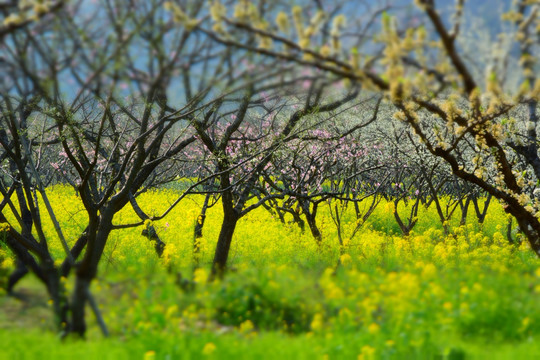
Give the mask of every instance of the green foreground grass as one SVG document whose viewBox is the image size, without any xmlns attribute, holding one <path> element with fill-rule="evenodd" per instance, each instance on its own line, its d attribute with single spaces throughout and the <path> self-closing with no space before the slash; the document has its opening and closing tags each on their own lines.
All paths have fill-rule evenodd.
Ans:
<svg viewBox="0 0 540 360">
<path fill-rule="evenodd" d="M 453 223 L 451 234 L 444 234 L 433 209 L 423 209 L 415 232 L 406 238 L 398 234 L 392 212 L 392 204 L 382 204 L 355 237 L 347 238 L 355 224 L 350 213 L 344 220 L 344 253 L 340 258 L 335 226 L 322 208 L 318 221 L 325 238 L 320 248 L 308 234 L 301 234 L 295 224 L 282 224 L 261 208 L 240 221 L 231 251 L 230 265 L 233 269 L 223 281 L 206 282 L 221 218 L 220 208 L 211 208 L 201 241 L 200 267 L 193 270 L 193 226 L 202 199 L 194 197 L 185 201 L 164 221 L 154 224 L 167 245 L 163 259 L 156 258 L 151 244 L 140 234 L 141 228 L 114 232 L 105 251 L 99 277 L 91 286 L 112 335 L 107 340 L 102 337 L 90 311 L 88 311 L 89 329 L 86 340 L 60 340 L 52 327 L 50 306 L 43 286 L 32 275 L 22 280 L 17 289 L 20 299 L 0 295 L 0 359 L 229 359 L 486 359 L 540 359 L 540 263 L 524 243 L 520 246 L 510 245 L 505 236 L 506 217 L 499 206 L 492 206 L 484 225 L 480 226 L 471 218 L 470 224 L 462 227 Z M 79 202 L 67 188 L 55 187 L 49 192 L 68 237 L 72 242 L 86 224 Z M 141 201 L 142 206 L 158 214 L 175 196 L 174 190 L 147 194 Z M 5 251 L 0 255 L 0 267 L 8 270 L 14 264 Z M 127 208 L 117 218 L 117 222 L 131 222 L 136 216 Z M 59 259 L 62 253 L 59 242 L 51 241 L 51 247 Z M 194 288 L 182 286 L 184 279 L 193 279 Z M 64 280 L 68 292 L 73 288 L 73 278 Z M 53 240 L 54 230 L 50 223 L 45 228 Z M 342 263 L 335 271 L 338 257 Z"/>
<path fill-rule="evenodd" d="M 103 339 L 84 342 L 78 341 L 60 341 L 54 334 L 35 331 L 14 331 L 0 330 L 0 358 L 5 359 L 56 359 L 60 360 L 81 359 L 199 359 L 203 358 L 214 359 L 266 359 L 270 358 L 291 359 L 357 359 L 362 352 L 358 339 L 352 334 L 338 334 L 330 339 L 323 336 L 311 337 L 304 335 L 294 337 L 275 332 L 263 333 L 250 339 L 238 334 L 188 333 L 173 337 L 165 334 L 142 334 L 126 340 L 114 339 Z M 468 343 L 452 339 L 441 339 L 438 346 L 420 348 L 413 352 L 395 352 L 387 358 L 406 359 L 491 359 L 496 360 L 535 359 L 540 357 L 540 350 L 534 339 L 515 344 Z M 204 351 L 209 348 L 209 344 L 214 344 L 213 351 Z"/>
</svg>

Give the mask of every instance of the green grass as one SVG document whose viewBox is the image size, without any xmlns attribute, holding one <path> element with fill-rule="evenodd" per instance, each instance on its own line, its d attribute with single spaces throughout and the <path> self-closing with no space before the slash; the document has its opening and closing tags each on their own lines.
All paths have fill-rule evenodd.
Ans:
<svg viewBox="0 0 540 360">
<path fill-rule="evenodd" d="M 43 333 L 35 330 L 27 331 L 12 331 L 0 330 L 0 358 L 16 360 L 21 359 L 109 359 L 113 360 L 126 359 L 199 359 L 203 358 L 214 359 L 266 359 L 270 358 L 291 359 L 357 359 L 362 352 L 362 339 L 354 334 L 335 334 L 330 338 L 323 336 L 311 336 L 301 335 L 293 337 L 276 332 L 270 332 L 251 337 L 230 333 L 218 334 L 210 332 L 198 333 L 187 333 L 177 336 L 171 336 L 161 333 L 143 334 L 123 340 L 118 338 L 87 341 L 68 340 L 62 341 L 50 333 Z M 398 349 L 389 349 L 382 358 L 391 359 L 506 359 L 534 359 L 540 357 L 540 348 L 532 337 L 527 341 L 515 344 L 470 343 L 450 340 L 440 341 L 438 346 L 425 346 L 405 351 Z M 216 349 L 207 354 L 203 351 L 211 342 Z"/>
</svg>

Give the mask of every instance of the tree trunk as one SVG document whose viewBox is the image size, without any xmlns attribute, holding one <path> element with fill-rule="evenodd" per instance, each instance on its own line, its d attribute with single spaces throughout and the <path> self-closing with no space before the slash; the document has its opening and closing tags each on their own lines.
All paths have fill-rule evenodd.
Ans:
<svg viewBox="0 0 540 360">
<path fill-rule="evenodd" d="M 293 220 L 299 227 L 301 234 L 304 234 L 305 230 L 305 223 L 298 213 L 297 212 L 293 210 L 291 213 L 293 217 Z"/>
<path fill-rule="evenodd" d="M 166 244 L 162 241 L 156 231 L 154 226 L 150 224 L 146 227 L 147 228 L 142 230 L 141 235 L 145 236 L 149 241 L 155 241 L 154 248 L 158 257 L 162 257 Z"/>
<path fill-rule="evenodd" d="M 306 220 L 310 229 L 312 235 L 316 241 L 318 245 L 320 245 L 322 241 L 322 235 L 318 227 L 317 226 L 316 221 L 314 216 L 308 212 L 305 213 Z"/>
<path fill-rule="evenodd" d="M 533 215 L 529 212 L 522 206 L 517 206 L 513 207 L 508 205 L 505 209 L 508 213 L 512 214 L 516 220 L 520 229 L 525 235 L 531 247 L 535 254 L 540 257 L 540 221 Z"/>
<path fill-rule="evenodd" d="M 397 205 L 396 203 L 394 212 L 393 214 L 396 221 L 402 232 L 403 236 L 409 236 L 410 232 L 410 230 L 403 222 L 397 211 Z"/>
<path fill-rule="evenodd" d="M 515 241 L 512 235 L 512 231 L 513 219 L 512 217 L 508 220 L 507 224 L 507 228 L 506 233 L 507 239 L 511 245 L 515 243 Z"/>
<path fill-rule="evenodd" d="M 101 210 L 101 216 L 98 218 L 90 219 L 90 223 L 88 229 L 88 238 L 87 249 L 76 273 L 76 282 L 71 304 L 72 316 L 72 331 L 80 336 L 84 336 L 86 331 L 85 312 L 85 306 L 88 299 L 89 289 L 92 280 L 96 277 L 99 262 L 103 253 L 107 240 L 112 229 L 112 219 L 115 213 L 113 207 L 106 207 Z"/>
<path fill-rule="evenodd" d="M 9 294 L 13 294 L 13 290 L 15 285 L 17 284 L 19 280 L 23 278 L 29 271 L 27 267 L 23 261 L 18 257 L 16 257 L 16 263 L 15 261 L 16 266 L 14 271 L 9 275 L 7 287 L 7 293 Z"/>
<path fill-rule="evenodd" d="M 53 312 L 56 327 L 65 335 L 68 330 L 69 332 L 68 314 L 69 306 L 65 291 L 61 283 L 58 270 L 54 268 L 54 264 L 52 264 L 46 266 L 45 272 L 47 280 L 47 289 L 53 304 Z"/>
<path fill-rule="evenodd" d="M 198 268 L 200 259 L 200 241 L 199 239 L 203 237 L 203 229 L 206 217 L 206 212 L 208 207 L 208 203 L 211 195 L 212 194 L 208 193 L 205 198 L 205 200 L 200 213 L 196 220 L 194 230 L 193 247 L 193 251 L 192 255 L 193 259 L 193 265 L 194 269 Z"/>
<path fill-rule="evenodd" d="M 197 219 L 195 226 L 194 233 L 194 238 L 197 239 L 202 237 L 203 235 L 202 231 L 203 229 L 206 216 L 206 212 L 208 208 L 208 205 L 211 194 L 209 193 L 205 195 L 205 199 L 203 205 L 201 209 L 201 212 Z M 194 241 L 194 252 L 198 252 L 199 248 L 196 246 Z"/>
<path fill-rule="evenodd" d="M 77 275 L 74 292 L 73 294 L 71 307 L 72 313 L 72 326 L 71 331 L 83 337 L 86 331 L 85 311 L 85 307 L 87 299 L 87 294 L 89 290 L 90 280 L 85 277 Z"/>
<path fill-rule="evenodd" d="M 231 214 L 225 214 L 223 221 L 216 248 L 212 268 L 212 276 L 222 276 L 226 268 L 229 253 L 233 235 L 238 221 L 239 220 L 239 216 L 233 213 Z"/>
<path fill-rule="evenodd" d="M 460 199 L 460 205 L 462 214 L 461 215 L 460 225 L 463 226 L 466 224 L 467 217 L 468 215 L 468 211 L 471 200 L 471 196 L 467 196 L 467 197 L 464 204 L 462 204 L 462 199 Z"/>
<path fill-rule="evenodd" d="M 21 231 L 21 237 L 31 237 L 32 235 L 33 220 L 32 215 L 28 208 L 22 187 L 18 185 L 15 191 L 19 204 L 20 212 L 22 221 L 24 225 Z M 23 260 L 16 255 L 16 268 L 13 272 L 9 277 L 7 291 L 10 295 L 12 293 L 14 287 L 29 271 Z M 11 172 L 15 173 L 17 172 L 14 162 L 10 161 Z M 2 216 L 2 221 L 4 221 L 4 216 Z"/>
<path fill-rule="evenodd" d="M 313 203 L 313 209 L 310 209 L 310 201 L 302 201 L 301 204 L 302 210 L 305 216 L 312 235 L 316 241 L 317 244 L 320 245 L 322 241 L 322 235 L 316 223 L 316 216 L 318 207 L 318 203 Z"/>
<path fill-rule="evenodd" d="M 478 224 L 483 224 L 484 221 L 487 214 L 487 211 L 490 204 L 492 198 L 492 194 L 488 194 L 486 200 L 485 200 L 483 209 L 481 212 L 480 210 L 478 202 L 479 199 L 477 197 L 473 197 L 472 199 L 475 210 L 476 215 L 478 219 Z"/>
<path fill-rule="evenodd" d="M 141 235 L 145 236 L 150 241 L 156 241 L 154 246 L 157 256 L 161 257 L 164 251 L 166 245 L 159 237 L 153 225 L 149 223 L 142 231 Z M 130 192 L 129 196 L 129 200 L 131 204 L 133 209 L 140 219 L 144 221 L 150 217 L 141 209 L 136 200 L 134 196 Z"/>
</svg>

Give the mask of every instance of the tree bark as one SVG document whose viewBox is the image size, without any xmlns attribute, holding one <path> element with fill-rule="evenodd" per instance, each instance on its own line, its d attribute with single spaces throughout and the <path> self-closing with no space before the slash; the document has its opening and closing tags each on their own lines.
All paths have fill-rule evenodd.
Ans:
<svg viewBox="0 0 540 360">
<path fill-rule="evenodd" d="M 311 214 L 309 213 L 305 213 L 306 220 L 310 229 L 312 235 L 316 241 L 318 245 L 320 245 L 322 241 L 322 235 L 316 223 L 315 217 Z"/>
<path fill-rule="evenodd" d="M 89 290 L 90 282 L 86 277 L 80 276 L 78 275 L 76 278 L 75 288 L 73 294 L 71 307 L 72 315 L 72 326 L 71 331 L 83 337 L 86 331 L 85 311 L 85 307 L 87 299 L 87 294 Z"/>
<path fill-rule="evenodd" d="M 318 205 L 317 203 L 314 204 L 312 210 L 310 209 L 310 205 L 308 201 L 303 201 L 302 208 L 312 235 L 316 241 L 319 246 L 322 241 L 322 235 L 316 223 L 316 217 Z"/>
<path fill-rule="evenodd" d="M 206 212 L 208 208 L 208 204 L 211 196 L 211 193 L 207 193 L 209 194 L 206 194 L 205 199 L 203 205 L 201 209 L 201 212 L 197 219 L 195 226 L 194 233 L 194 239 L 198 239 L 204 236 L 203 235 L 202 231 L 203 229 L 206 216 Z M 198 247 L 196 247 L 194 242 L 194 252 L 198 252 Z"/>
<path fill-rule="evenodd" d="M 47 282 L 46 284 L 48 292 L 53 304 L 53 313 L 56 327 L 65 335 L 68 330 L 69 330 L 68 315 L 69 306 L 65 291 L 62 284 L 61 284 L 59 271 L 54 266 L 52 259 L 45 265 L 44 271 L 46 276 Z"/>
<path fill-rule="evenodd" d="M 233 235 L 238 221 L 239 220 L 239 216 L 233 213 L 234 214 L 225 214 L 222 224 L 215 252 L 212 268 L 212 276 L 216 276 L 221 277 L 226 269 L 227 262 Z"/>
<path fill-rule="evenodd" d="M 91 282 L 96 276 L 99 262 L 112 228 L 112 219 L 116 210 L 111 206 L 102 208 L 100 217 L 91 218 L 87 233 L 88 239 L 87 248 L 83 258 L 77 270 L 76 275 L 75 289 L 73 294 L 71 307 L 72 313 L 72 332 L 82 337 L 84 336 L 86 331 L 85 310 L 85 306 L 88 299 L 89 290 Z"/>
</svg>

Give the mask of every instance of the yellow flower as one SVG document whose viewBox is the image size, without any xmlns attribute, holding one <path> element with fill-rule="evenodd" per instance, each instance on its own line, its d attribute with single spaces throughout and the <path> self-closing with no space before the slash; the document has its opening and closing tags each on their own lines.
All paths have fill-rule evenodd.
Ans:
<svg viewBox="0 0 540 360">
<path fill-rule="evenodd" d="M 169 319 L 173 317 L 178 311 L 178 307 L 175 303 L 174 305 L 169 306 L 166 312 L 166 318 Z"/>
<path fill-rule="evenodd" d="M 390 213 L 394 213 L 396 209 L 395 210 L 395 206 L 393 202 L 388 202 L 385 206 L 385 212 Z"/>
<path fill-rule="evenodd" d="M 374 357 L 376 349 L 368 345 L 364 345 L 361 350 L 361 354 L 358 355 L 358 360 L 365 360 L 374 359 Z"/>
<path fill-rule="evenodd" d="M 208 275 L 207 271 L 206 270 L 202 268 L 199 268 L 194 271 L 194 281 L 198 283 L 203 283 L 207 281 Z"/>
<path fill-rule="evenodd" d="M 431 279 L 436 276 L 437 270 L 434 264 L 430 263 L 425 265 L 422 271 L 422 273 L 421 275 L 424 280 L 428 280 Z"/>
<path fill-rule="evenodd" d="M 528 329 L 531 322 L 531 319 L 528 317 L 526 317 L 522 319 L 522 321 L 521 326 L 518 331 L 520 332 L 524 332 Z"/>
<path fill-rule="evenodd" d="M 313 319 L 311 323 L 311 329 L 314 331 L 318 331 L 322 329 L 323 325 L 323 315 L 319 313 L 318 313 L 316 314 L 315 314 Z"/>
<path fill-rule="evenodd" d="M 211 342 L 207 343 L 206 343 L 202 350 L 202 354 L 205 355 L 209 355 L 213 353 L 216 349 L 217 348 L 215 344 Z"/>
<path fill-rule="evenodd" d="M 144 360 L 153 360 L 155 359 L 155 355 L 156 355 L 155 351 L 151 350 L 147 351 L 144 355 Z"/>
<path fill-rule="evenodd" d="M 251 320 L 248 319 L 240 324 L 240 329 L 239 329 L 241 333 L 246 333 L 250 332 L 254 329 L 254 325 Z"/>
<path fill-rule="evenodd" d="M 342 255 L 341 254 L 340 258 L 342 265 L 346 267 L 352 263 L 352 259 L 350 255 L 346 253 Z"/>
<path fill-rule="evenodd" d="M 380 326 L 376 323 L 371 323 L 368 327 L 368 332 L 371 334 L 375 334 L 380 331 Z"/>
</svg>

